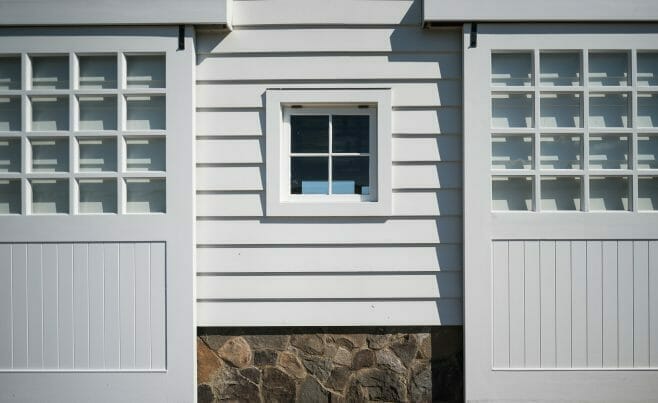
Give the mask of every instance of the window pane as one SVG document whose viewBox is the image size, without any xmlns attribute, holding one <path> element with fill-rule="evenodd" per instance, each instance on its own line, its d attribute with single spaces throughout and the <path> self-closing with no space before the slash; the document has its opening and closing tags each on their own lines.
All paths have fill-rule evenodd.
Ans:
<svg viewBox="0 0 658 403">
<path fill-rule="evenodd" d="M 164 213 L 166 210 L 166 184 L 164 179 L 143 179 L 126 179 L 126 211 L 129 213 Z"/>
<path fill-rule="evenodd" d="M 492 126 L 498 128 L 524 128 L 533 126 L 533 99 L 532 95 L 526 94 L 494 94 L 492 97 Z"/>
<path fill-rule="evenodd" d="M 532 209 L 532 194 L 533 186 L 531 177 L 492 177 L 492 206 L 493 210 L 502 211 L 526 211 Z"/>
<path fill-rule="evenodd" d="M 117 147 L 115 138 L 78 138 L 79 150 L 79 172 L 85 172 L 116 171 L 117 161 Z"/>
<path fill-rule="evenodd" d="M 290 117 L 291 131 L 291 153 L 327 153 L 329 150 L 329 115 L 314 116 L 306 115 L 299 115 Z"/>
<path fill-rule="evenodd" d="M 117 100 L 116 96 L 79 96 L 79 130 L 117 130 Z"/>
<path fill-rule="evenodd" d="M 31 129 L 34 131 L 64 131 L 69 130 L 69 101 L 68 97 L 31 97 L 31 104 L 32 112 Z"/>
<path fill-rule="evenodd" d="M 492 168 L 497 169 L 528 169 L 532 168 L 533 140 L 531 136 L 497 135 L 492 137 Z"/>
<path fill-rule="evenodd" d="M 0 214 L 21 214 L 21 184 L 20 180 L 0 180 Z"/>
<path fill-rule="evenodd" d="M 497 86 L 532 86 L 532 55 L 529 53 L 496 53 L 492 55 L 492 85 Z"/>
<path fill-rule="evenodd" d="M 79 89 L 110 89 L 117 88 L 117 60 L 116 56 L 79 56 Z"/>
<path fill-rule="evenodd" d="M 89 214 L 112 213 L 116 213 L 117 207 L 117 185 L 115 179 L 79 179 L 79 212 Z"/>
<path fill-rule="evenodd" d="M 69 170 L 69 158 L 68 154 L 69 150 L 68 138 L 61 139 L 30 139 L 31 148 L 32 166 L 31 168 L 32 172 L 65 172 Z"/>
<path fill-rule="evenodd" d="M 328 194 L 328 170 L 328 157 L 291 157 L 291 194 Z"/>
<path fill-rule="evenodd" d="M 69 65 L 68 56 L 59 56 L 55 57 L 47 56 L 42 57 L 32 57 L 32 89 L 69 89 Z"/>
<path fill-rule="evenodd" d="M 580 84 L 580 55 L 577 53 L 542 53 L 540 57 L 540 84 L 547 86 L 574 86 Z"/>
<path fill-rule="evenodd" d="M 638 94 L 637 99 L 637 123 L 638 127 L 658 127 L 658 94 Z"/>
<path fill-rule="evenodd" d="M 595 53 L 589 54 L 589 81 L 590 85 L 613 86 L 628 85 L 628 55 L 626 52 L 608 53 Z"/>
<path fill-rule="evenodd" d="M 581 181 L 580 177 L 541 177 L 541 206 L 542 210 L 565 210 L 567 211 L 580 210 L 581 190 Z"/>
<path fill-rule="evenodd" d="M 580 169 L 582 157 L 582 142 L 580 136 L 568 135 L 542 135 L 540 151 L 541 168 L 552 169 Z"/>
<path fill-rule="evenodd" d="M 658 53 L 638 52 L 637 59 L 638 57 L 638 73 L 637 75 L 638 85 L 645 86 L 654 86 L 658 85 Z"/>
<path fill-rule="evenodd" d="M 139 56 L 126 56 L 127 70 L 127 88 L 165 88 L 166 76 L 165 61 L 165 57 L 161 55 L 143 55 Z"/>
<path fill-rule="evenodd" d="M 640 177 L 638 180 L 638 210 L 645 211 L 653 211 L 658 210 L 658 177 Z"/>
<path fill-rule="evenodd" d="M 126 167 L 127 171 L 165 171 L 166 161 L 166 143 L 164 138 L 134 138 L 130 139 L 126 139 Z"/>
<path fill-rule="evenodd" d="M 629 127 L 629 97 L 627 93 L 617 94 L 607 93 L 609 94 L 590 94 L 590 106 L 589 121 L 590 127 Z"/>
<path fill-rule="evenodd" d="M 21 57 L 0 57 L 0 90 L 17 90 L 21 89 Z"/>
<path fill-rule="evenodd" d="M 547 93 L 541 93 L 541 99 L 540 112 L 541 116 L 540 121 L 540 125 L 544 127 L 581 127 L 581 97 L 579 93 L 569 94 Z"/>
<path fill-rule="evenodd" d="M 17 138 L 13 138 L 9 139 L 5 138 L 0 138 L 0 172 L 21 172 L 21 140 Z"/>
<path fill-rule="evenodd" d="M 628 168 L 629 145 L 628 136 L 606 135 L 590 135 L 590 153 L 589 164 L 590 168 L 609 169 L 623 169 Z"/>
<path fill-rule="evenodd" d="M 126 128 L 129 130 L 164 130 L 166 127 L 166 104 L 164 96 L 126 96 L 127 115 Z"/>
<path fill-rule="evenodd" d="M 32 214 L 51 214 L 68 213 L 69 209 L 69 193 L 68 180 L 35 179 L 30 181 L 32 194 Z"/>
<path fill-rule="evenodd" d="M 366 195 L 370 194 L 369 189 L 369 157 L 333 157 L 332 190 L 332 194 L 357 194 Z"/>
<path fill-rule="evenodd" d="M 629 182 L 627 177 L 590 177 L 590 210 L 628 210 L 629 206 L 628 202 L 629 196 Z"/>
<path fill-rule="evenodd" d="M 20 97 L 0 97 L 0 131 L 17 131 L 21 130 L 21 101 Z"/>
<path fill-rule="evenodd" d="M 332 131 L 333 137 L 332 141 L 333 147 L 333 152 L 340 153 L 369 153 L 369 116 L 353 115 L 334 115 L 332 118 Z"/>
<path fill-rule="evenodd" d="M 638 135 L 638 146 L 637 165 L 639 169 L 658 169 L 658 135 Z"/>
</svg>

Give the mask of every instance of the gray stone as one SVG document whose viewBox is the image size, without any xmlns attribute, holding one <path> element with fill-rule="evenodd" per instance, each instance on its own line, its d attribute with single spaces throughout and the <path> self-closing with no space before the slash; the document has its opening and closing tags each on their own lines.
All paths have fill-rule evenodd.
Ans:
<svg viewBox="0 0 658 403">
<path fill-rule="evenodd" d="M 376 352 L 376 361 L 379 367 L 383 369 L 392 371 L 401 374 L 406 372 L 406 368 L 404 366 L 401 361 L 394 353 L 387 349 L 383 349 Z"/>
<path fill-rule="evenodd" d="M 218 373 L 213 380 L 212 385 L 214 393 L 218 400 L 223 401 L 248 402 L 261 402 L 258 386 L 240 374 L 237 369 L 229 366 L 224 366 Z"/>
<path fill-rule="evenodd" d="M 214 398 L 212 390 L 210 386 L 206 384 L 200 384 L 197 388 L 197 402 L 200 403 L 212 403 L 214 400 Z"/>
<path fill-rule="evenodd" d="M 323 357 L 311 356 L 302 356 L 302 362 L 307 371 L 313 375 L 322 382 L 325 382 L 329 377 L 333 368 L 332 362 L 328 359 Z"/>
<path fill-rule="evenodd" d="M 269 349 L 281 351 L 285 350 L 288 345 L 290 339 L 290 335 L 249 335 L 244 337 L 254 350 L 262 350 Z"/>
<path fill-rule="evenodd" d="M 284 351 L 279 354 L 278 361 L 278 366 L 286 372 L 296 378 L 302 379 L 306 376 L 306 372 L 302 364 L 296 355 L 289 351 Z"/>
<path fill-rule="evenodd" d="M 375 353 L 373 351 L 366 349 L 357 352 L 354 356 L 352 363 L 352 369 L 357 370 L 363 368 L 370 367 L 374 365 L 376 361 Z"/>
<path fill-rule="evenodd" d="M 284 372 L 277 368 L 273 367 L 266 367 L 263 371 L 262 383 L 263 399 L 265 402 L 272 403 L 294 402 L 296 395 L 296 386 L 294 380 Z"/>
<path fill-rule="evenodd" d="M 343 334 L 345 335 L 340 335 L 335 338 L 337 344 L 343 347 L 347 348 L 351 350 L 357 348 L 363 348 L 366 344 L 366 334 Z"/>
<path fill-rule="evenodd" d="M 308 354 L 315 355 L 322 355 L 324 351 L 325 344 L 323 339 L 319 336 L 315 334 L 304 334 L 302 335 L 296 335 L 292 336 L 290 343 L 299 349 Z"/>
<path fill-rule="evenodd" d="M 431 337 L 430 334 L 424 334 L 419 337 L 419 349 L 418 351 L 420 358 L 431 359 L 432 355 L 431 341 Z"/>
<path fill-rule="evenodd" d="M 301 384 L 298 401 L 305 403 L 326 403 L 330 402 L 329 398 L 329 393 L 325 390 L 322 387 L 315 379 L 311 377 L 307 377 L 303 383 Z"/>
<path fill-rule="evenodd" d="M 361 392 L 363 397 L 362 401 L 367 400 L 395 402 L 406 401 L 407 397 L 405 384 L 400 376 L 391 372 L 375 368 L 360 370 L 355 379 L 356 383 L 361 387 Z"/>
<path fill-rule="evenodd" d="M 335 367 L 331 372 L 330 376 L 325 383 L 326 386 L 331 389 L 337 391 L 342 392 L 345 388 L 349 380 L 351 374 L 350 370 L 344 367 Z"/>
<path fill-rule="evenodd" d="M 273 350 L 258 350 L 254 352 L 254 365 L 258 366 L 275 365 L 277 360 L 278 353 Z"/>
<path fill-rule="evenodd" d="M 363 403 L 366 399 L 364 392 L 355 378 L 350 384 L 347 390 L 345 399 L 346 403 Z"/>
<path fill-rule="evenodd" d="M 227 341 L 217 352 L 220 357 L 235 367 L 242 368 L 251 363 L 252 357 L 252 352 L 250 346 L 243 337 L 236 337 Z"/>
<path fill-rule="evenodd" d="M 223 346 L 225 342 L 231 338 L 231 336 L 219 335 L 200 335 L 201 339 L 213 350 L 217 351 Z"/>
<path fill-rule="evenodd" d="M 333 362 L 340 365 L 346 366 L 350 366 L 352 362 L 352 354 L 346 349 L 342 347 L 340 347 L 337 351 L 333 357 Z"/>
<path fill-rule="evenodd" d="M 381 349 L 387 346 L 390 338 L 390 335 L 371 334 L 373 335 L 367 335 L 367 341 L 368 347 L 369 347 L 376 350 Z"/>
<path fill-rule="evenodd" d="M 429 361 L 415 361 L 411 369 L 411 374 L 409 382 L 409 399 L 413 402 L 432 402 L 432 379 L 431 366 Z"/>
<path fill-rule="evenodd" d="M 240 374 L 247 379 L 255 384 L 260 384 L 261 378 L 261 374 L 259 369 L 254 367 L 249 367 L 240 370 Z"/>
<path fill-rule="evenodd" d="M 418 345 L 416 337 L 412 334 L 407 334 L 409 335 L 405 335 L 390 345 L 390 349 L 394 351 L 395 353 L 400 359 L 407 368 L 415 357 L 418 350 Z"/>
</svg>

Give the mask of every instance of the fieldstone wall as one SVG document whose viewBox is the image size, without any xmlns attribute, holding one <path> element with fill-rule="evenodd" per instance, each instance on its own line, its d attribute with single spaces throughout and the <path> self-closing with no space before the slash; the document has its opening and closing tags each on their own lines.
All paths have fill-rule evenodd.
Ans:
<svg viewBox="0 0 658 403">
<path fill-rule="evenodd" d="M 198 403 L 229 401 L 234 402 L 362 402 L 366 401 L 403 402 L 463 401 L 462 343 L 460 327 L 435 329 L 363 329 L 364 333 L 323 329 L 279 329 L 268 331 L 261 329 L 229 329 L 199 328 L 197 344 Z"/>
</svg>

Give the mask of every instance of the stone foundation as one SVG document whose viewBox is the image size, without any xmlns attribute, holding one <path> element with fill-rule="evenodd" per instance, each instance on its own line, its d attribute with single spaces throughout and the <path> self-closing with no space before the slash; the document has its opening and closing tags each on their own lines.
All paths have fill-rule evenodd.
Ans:
<svg viewBox="0 0 658 403">
<path fill-rule="evenodd" d="M 198 332 L 197 359 L 198 403 L 229 401 L 246 402 L 358 402 L 369 401 L 408 402 L 463 401 L 462 327 L 442 327 L 417 329 L 306 329 L 302 328 L 268 329 L 250 329 L 200 328 Z"/>
</svg>

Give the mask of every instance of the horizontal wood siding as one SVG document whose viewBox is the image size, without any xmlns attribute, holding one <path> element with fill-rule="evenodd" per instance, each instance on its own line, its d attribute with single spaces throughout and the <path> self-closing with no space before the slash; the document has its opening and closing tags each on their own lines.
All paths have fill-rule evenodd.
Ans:
<svg viewBox="0 0 658 403">
<path fill-rule="evenodd" d="M 314 0 L 301 3 L 278 0 L 269 2 L 235 1 L 232 33 L 202 32 L 197 37 L 197 179 L 197 313 L 200 326 L 353 325 L 443 325 L 462 324 L 462 187 L 461 36 L 459 30 L 432 31 L 420 29 L 420 1 L 403 0 L 369 1 L 340 0 L 338 5 Z M 271 218 L 265 216 L 265 91 L 270 88 L 392 88 L 393 212 L 390 217 L 298 218 Z"/>
<path fill-rule="evenodd" d="M 658 240 L 616 241 L 582 241 L 493 241 L 493 363 L 495 368 L 657 368 L 658 329 L 655 303 L 658 299 Z"/>
<path fill-rule="evenodd" d="M 165 245 L 161 243 L 31 243 L 27 244 L 0 244 L 0 371 L 24 370 L 29 371 L 55 370 L 59 371 L 132 370 L 165 370 Z"/>
</svg>

